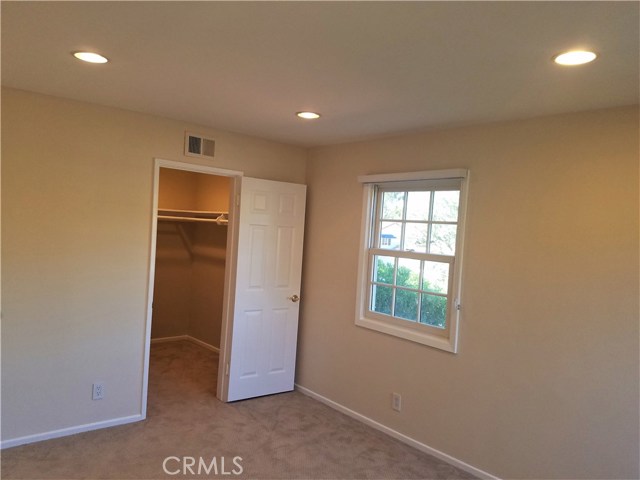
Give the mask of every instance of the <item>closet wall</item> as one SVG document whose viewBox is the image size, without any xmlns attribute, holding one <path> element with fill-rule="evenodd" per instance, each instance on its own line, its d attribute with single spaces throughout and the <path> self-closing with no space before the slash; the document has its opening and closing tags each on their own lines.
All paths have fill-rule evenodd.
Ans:
<svg viewBox="0 0 640 480">
<path fill-rule="evenodd" d="M 224 282 L 227 226 L 210 223 L 196 223 L 173 221 L 158 221 L 153 320 L 151 339 L 188 335 L 219 349 Z M 160 171 L 158 209 L 172 209 L 214 211 L 229 211 L 230 178 L 162 168 Z"/>
</svg>

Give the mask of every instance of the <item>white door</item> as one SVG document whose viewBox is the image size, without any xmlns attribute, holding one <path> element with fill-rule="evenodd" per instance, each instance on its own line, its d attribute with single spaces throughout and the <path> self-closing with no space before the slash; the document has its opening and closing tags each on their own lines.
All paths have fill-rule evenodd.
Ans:
<svg viewBox="0 0 640 480">
<path fill-rule="evenodd" d="M 237 269 L 228 384 L 228 401 L 237 400 L 293 390 L 295 369 L 306 195 L 306 185 L 301 185 L 244 177 L 242 181 L 238 239 Z"/>
</svg>

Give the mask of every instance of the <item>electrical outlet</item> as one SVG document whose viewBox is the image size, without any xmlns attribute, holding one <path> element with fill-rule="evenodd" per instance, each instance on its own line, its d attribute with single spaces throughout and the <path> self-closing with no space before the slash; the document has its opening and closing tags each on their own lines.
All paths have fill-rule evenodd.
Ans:
<svg viewBox="0 0 640 480">
<path fill-rule="evenodd" d="M 92 393 L 92 399 L 95 400 L 100 400 L 104 398 L 104 390 L 105 388 L 103 383 L 95 383 L 93 384 Z"/>
<path fill-rule="evenodd" d="M 402 407 L 402 402 L 401 395 L 398 393 L 392 393 L 392 409 L 396 411 L 400 412 Z"/>
</svg>

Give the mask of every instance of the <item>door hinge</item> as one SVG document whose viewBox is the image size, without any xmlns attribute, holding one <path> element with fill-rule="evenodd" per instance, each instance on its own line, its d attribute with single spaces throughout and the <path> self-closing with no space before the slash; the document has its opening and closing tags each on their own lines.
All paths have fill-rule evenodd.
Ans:
<svg viewBox="0 0 640 480">
<path fill-rule="evenodd" d="M 229 363 L 226 363 L 225 368 L 225 375 L 229 377 L 230 367 Z"/>
<path fill-rule="evenodd" d="M 241 197 L 238 193 L 238 195 L 236 195 L 236 206 L 240 206 L 241 202 Z"/>
<path fill-rule="evenodd" d="M 462 306 L 460 302 L 457 300 L 456 299 L 455 306 L 456 310 L 460 311 Z"/>
</svg>

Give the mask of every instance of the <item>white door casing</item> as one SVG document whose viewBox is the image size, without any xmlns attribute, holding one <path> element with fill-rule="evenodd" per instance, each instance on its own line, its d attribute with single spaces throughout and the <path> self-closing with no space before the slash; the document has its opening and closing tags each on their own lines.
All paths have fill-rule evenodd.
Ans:
<svg viewBox="0 0 640 480">
<path fill-rule="evenodd" d="M 227 400 L 232 401 L 293 390 L 294 384 L 305 212 L 306 185 L 295 184 L 243 177 L 242 181 L 240 205 L 234 309 L 231 339 L 231 350 L 229 355 Z"/>
</svg>

